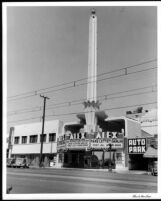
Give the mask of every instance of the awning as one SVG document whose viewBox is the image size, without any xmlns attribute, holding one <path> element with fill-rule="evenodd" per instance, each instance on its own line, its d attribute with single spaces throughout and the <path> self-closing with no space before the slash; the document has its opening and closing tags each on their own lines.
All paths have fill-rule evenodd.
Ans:
<svg viewBox="0 0 161 201">
<path fill-rule="evenodd" d="M 144 153 L 143 157 L 148 158 L 157 158 L 158 157 L 157 154 L 157 149 L 151 148 L 153 147 L 148 147 L 147 151 Z"/>
</svg>

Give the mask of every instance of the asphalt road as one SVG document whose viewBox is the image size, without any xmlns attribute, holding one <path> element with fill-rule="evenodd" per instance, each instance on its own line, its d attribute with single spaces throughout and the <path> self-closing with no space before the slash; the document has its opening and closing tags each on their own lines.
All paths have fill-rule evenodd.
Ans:
<svg viewBox="0 0 161 201">
<path fill-rule="evenodd" d="M 150 175 L 124 174 L 105 172 L 92 171 L 84 170 L 74 170 L 52 169 L 23 169 L 7 168 L 7 186 L 8 188 L 11 184 L 13 188 L 10 194 L 15 194 L 48 193 L 157 193 L 157 177 L 152 176 Z"/>
</svg>

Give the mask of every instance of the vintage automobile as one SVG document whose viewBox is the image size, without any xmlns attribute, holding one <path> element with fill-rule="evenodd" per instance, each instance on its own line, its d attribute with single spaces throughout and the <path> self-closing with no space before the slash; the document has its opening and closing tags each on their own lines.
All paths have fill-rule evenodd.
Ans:
<svg viewBox="0 0 161 201">
<path fill-rule="evenodd" d="M 13 165 L 15 162 L 15 158 L 7 158 L 7 167 L 13 167 Z"/>
<path fill-rule="evenodd" d="M 27 164 L 27 162 L 25 158 L 17 158 L 16 157 L 15 162 L 13 165 L 14 168 L 29 168 L 29 164 Z"/>
<path fill-rule="evenodd" d="M 156 175 L 158 175 L 158 170 L 157 165 L 158 167 L 158 162 L 156 161 L 154 161 L 153 167 L 151 169 L 151 174 L 155 176 Z"/>
</svg>

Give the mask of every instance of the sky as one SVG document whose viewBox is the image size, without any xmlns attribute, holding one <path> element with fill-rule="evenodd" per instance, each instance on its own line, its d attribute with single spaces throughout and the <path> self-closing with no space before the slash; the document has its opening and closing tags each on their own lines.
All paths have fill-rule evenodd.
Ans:
<svg viewBox="0 0 161 201">
<path fill-rule="evenodd" d="M 19 94 L 30 92 L 28 95 L 35 94 L 38 90 L 46 88 L 53 89 L 62 89 L 55 91 L 44 93 L 48 90 L 42 90 L 41 94 L 50 98 L 46 103 L 46 120 L 59 119 L 65 122 L 70 122 L 77 121 L 76 113 L 83 112 L 83 108 L 82 99 L 86 99 L 87 87 L 84 81 L 76 81 L 87 77 L 88 65 L 89 19 L 92 6 L 77 6 L 73 7 L 45 6 L 41 7 L 25 6 L 15 7 L 9 6 L 7 9 L 7 104 L 7 124 L 8 128 L 15 125 L 40 121 L 42 116 L 43 99 L 39 94 L 24 98 L 20 98 Z M 102 96 L 100 110 L 106 110 L 108 117 L 119 116 L 125 116 L 127 110 L 134 110 L 138 106 L 143 106 L 144 109 L 150 110 L 157 107 L 157 96 L 156 87 L 150 87 L 157 84 L 157 8 L 154 6 L 146 7 L 126 6 L 96 6 L 97 23 L 97 42 L 98 46 L 97 53 L 97 75 L 99 75 L 97 85 L 97 97 Z M 29 111 L 36 107 L 38 111 L 34 112 L 20 113 L 19 110 L 24 110 Z M 49 88 L 57 85 L 69 82 L 73 83 L 55 88 Z M 55 104 L 67 102 L 60 107 L 54 107 Z M 79 100 L 79 104 L 73 105 L 70 101 Z M 125 68 L 134 65 L 137 65 L 127 69 L 127 75 L 124 75 Z M 63 89 L 65 87 L 72 86 L 75 80 L 75 87 Z M 61 115 L 61 114 L 75 113 L 72 115 Z M 109 96 L 112 92 L 116 95 Z M 106 72 L 116 71 L 109 74 Z M 48 109 L 49 106 L 54 108 Z M 120 72 L 116 70 L 122 69 Z M 124 91 L 130 91 L 122 93 Z"/>
</svg>

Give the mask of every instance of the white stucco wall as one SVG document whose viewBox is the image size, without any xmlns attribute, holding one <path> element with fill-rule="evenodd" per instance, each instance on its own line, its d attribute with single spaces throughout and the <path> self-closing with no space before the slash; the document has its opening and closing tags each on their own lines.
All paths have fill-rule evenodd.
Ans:
<svg viewBox="0 0 161 201">
<path fill-rule="evenodd" d="M 26 124 L 14 126 L 14 134 L 12 140 L 13 147 L 12 150 L 12 154 L 25 154 L 40 153 L 40 137 L 42 130 L 42 122 L 38 122 L 34 123 Z M 60 128 L 62 125 L 59 120 L 53 120 L 51 121 L 46 121 L 45 123 L 44 130 L 44 134 L 46 134 L 46 142 L 43 143 L 43 153 L 55 153 L 57 152 L 56 148 L 57 144 L 57 138 L 59 133 L 61 129 Z M 29 136 L 31 135 L 38 135 L 38 139 L 37 143 L 29 143 Z M 49 133 L 56 133 L 56 141 L 51 143 L 50 141 L 49 143 Z M 27 136 L 27 143 L 25 144 L 21 144 L 22 135 L 23 136 Z M 20 137 L 19 144 L 14 144 L 14 138 L 16 137 Z"/>
<path fill-rule="evenodd" d="M 132 138 L 141 137 L 141 124 L 138 122 L 137 121 L 126 118 L 125 122 L 126 122 L 125 126 L 126 124 L 126 132 L 125 132 L 127 136 L 125 137 Z"/>
<path fill-rule="evenodd" d="M 13 147 L 12 154 L 38 154 L 40 153 L 40 149 L 41 145 L 40 147 L 41 144 L 40 143 L 37 143 L 33 144 L 22 144 L 14 145 Z M 56 148 L 56 144 L 58 143 L 54 142 L 52 143 L 43 143 L 43 153 L 55 153 L 57 152 Z"/>
</svg>

